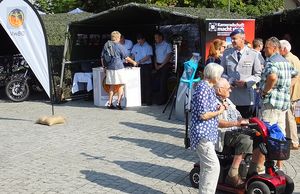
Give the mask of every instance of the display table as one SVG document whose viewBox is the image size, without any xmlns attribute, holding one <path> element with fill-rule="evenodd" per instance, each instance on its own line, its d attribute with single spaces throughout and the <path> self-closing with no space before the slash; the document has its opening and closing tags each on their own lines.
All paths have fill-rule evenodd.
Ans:
<svg viewBox="0 0 300 194">
<path fill-rule="evenodd" d="M 72 89 L 72 94 L 73 94 L 82 89 L 80 89 L 80 85 L 78 84 L 82 83 L 86 83 L 86 89 L 88 92 L 92 90 L 93 88 L 92 77 L 92 73 L 79 72 L 74 74 Z"/>
<path fill-rule="evenodd" d="M 125 74 L 124 72 L 125 80 L 125 88 L 124 93 L 125 95 L 122 100 L 121 105 L 125 107 L 130 107 L 141 106 L 141 98 L 140 77 L 140 68 L 136 67 L 132 67 L 134 68 L 125 68 Z M 93 74 L 94 96 L 94 105 L 99 106 L 106 106 L 109 98 L 107 88 L 102 84 L 105 84 L 105 75 L 104 70 L 101 66 L 97 68 L 93 68 Z M 117 93 L 113 98 L 113 104 L 116 104 L 117 98 Z"/>
</svg>

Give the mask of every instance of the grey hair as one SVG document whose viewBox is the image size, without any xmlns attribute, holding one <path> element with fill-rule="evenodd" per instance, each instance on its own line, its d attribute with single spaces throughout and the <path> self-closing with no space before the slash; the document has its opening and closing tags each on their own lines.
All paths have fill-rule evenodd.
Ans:
<svg viewBox="0 0 300 194">
<path fill-rule="evenodd" d="M 216 89 L 223 87 L 226 85 L 226 82 L 229 86 L 230 85 L 227 79 L 221 77 L 218 81 L 214 87 Z"/>
<path fill-rule="evenodd" d="M 121 35 L 122 34 L 118 31 L 115 31 L 111 32 L 111 39 L 112 41 L 116 41 L 116 40 L 120 39 Z"/>
<path fill-rule="evenodd" d="M 204 74 L 204 78 L 207 79 L 217 79 L 221 78 L 221 76 L 224 70 L 224 68 L 220 65 L 216 63 L 210 63 L 205 66 L 203 74 Z"/>
<path fill-rule="evenodd" d="M 268 42 L 272 43 L 273 46 L 279 48 L 280 48 L 281 44 L 280 46 L 280 40 L 279 42 L 278 38 L 274 37 L 270 37 L 269 40 L 268 38 L 266 42 Z"/>
<path fill-rule="evenodd" d="M 282 49 L 286 48 L 289 53 L 291 50 L 291 43 L 290 45 L 289 41 L 285 40 L 280 40 L 281 49 Z"/>
</svg>

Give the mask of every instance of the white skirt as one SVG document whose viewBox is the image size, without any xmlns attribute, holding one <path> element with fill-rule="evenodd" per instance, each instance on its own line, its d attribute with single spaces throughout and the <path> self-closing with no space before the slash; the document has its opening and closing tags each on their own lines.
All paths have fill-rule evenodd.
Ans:
<svg viewBox="0 0 300 194">
<path fill-rule="evenodd" d="M 125 84 L 125 77 L 124 73 L 125 69 L 123 67 L 122 69 L 114 70 L 106 70 L 106 84 L 111 85 Z"/>
</svg>

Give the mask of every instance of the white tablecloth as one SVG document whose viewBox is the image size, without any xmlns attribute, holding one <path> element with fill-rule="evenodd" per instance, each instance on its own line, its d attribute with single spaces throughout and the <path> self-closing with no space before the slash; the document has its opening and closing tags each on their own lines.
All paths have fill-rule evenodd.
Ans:
<svg viewBox="0 0 300 194">
<path fill-rule="evenodd" d="M 72 88 L 72 93 L 78 92 L 79 90 L 79 85 L 77 84 L 82 83 L 86 83 L 87 85 L 86 89 L 88 92 L 92 90 L 93 88 L 92 73 L 88 73 L 78 72 L 80 73 L 75 73 L 74 76 Z"/>
<path fill-rule="evenodd" d="M 134 68 L 125 68 L 124 74 L 125 82 L 125 93 L 123 98 L 122 99 L 121 104 L 122 106 L 131 107 L 141 106 L 141 98 L 140 77 L 140 68 L 136 67 L 132 67 Z M 102 85 L 105 81 L 105 76 L 104 69 L 100 67 L 101 68 L 93 68 L 93 72 L 94 92 L 94 104 L 97 106 L 106 106 L 108 102 L 108 94 L 104 89 Z M 117 98 L 117 96 L 113 96 L 113 102 L 115 105 Z"/>
</svg>

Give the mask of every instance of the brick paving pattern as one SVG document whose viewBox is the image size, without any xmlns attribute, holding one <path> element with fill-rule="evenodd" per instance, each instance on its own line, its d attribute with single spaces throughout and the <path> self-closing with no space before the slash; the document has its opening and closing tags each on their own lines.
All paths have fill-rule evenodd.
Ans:
<svg viewBox="0 0 300 194">
<path fill-rule="evenodd" d="M 0 105 L 0 135 L 0 193 L 39 193 L 45 193 L 49 194 L 56 193 L 151 193 L 176 193 L 180 194 L 197 193 L 197 189 L 192 188 L 189 182 L 189 172 L 197 159 L 196 152 L 185 150 L 183 145 L 184 127 L 182 122 L 167 119 L 168 114 L 161 114 L 163 106 L 140 107 L 121 111 L 111 110 L 95 107 L 91 101 L 75 101 L 55 106 L 56 115 L 62 115 L 67 118 L 67 123 L 63 125 L 56 125 L 51 127 L 35 124 L 38 117 L 51 114 L 51 108 L 49 104 L 37 101 L 18 103 L 9 103 L 1 100 Z M 295 193 L 300 194 L 300 165 L 300 151 L 292 151 L 290 159 L 284 163 L 284 169 L 288 175 L 292 177 L 295 182 Z"/>
</svg>

